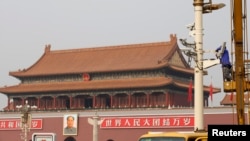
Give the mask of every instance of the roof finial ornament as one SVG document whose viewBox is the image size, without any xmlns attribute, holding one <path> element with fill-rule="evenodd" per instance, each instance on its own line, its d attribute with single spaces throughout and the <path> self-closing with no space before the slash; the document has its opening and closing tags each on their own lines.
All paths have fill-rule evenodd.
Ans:
<svg viewBox="0 0 250 141">
<path fill-rule="evenodd" d="M 172 40 L 176 38 L 176 34 L 170 34 L 170 39 Z"/>
<path fill-rule="evenodd" d="M 45 45 L 45 53 L 51 52 L 50 51 L 51 45 L 50 44 L 46 44 L 48 45 Z"/>
</svg>

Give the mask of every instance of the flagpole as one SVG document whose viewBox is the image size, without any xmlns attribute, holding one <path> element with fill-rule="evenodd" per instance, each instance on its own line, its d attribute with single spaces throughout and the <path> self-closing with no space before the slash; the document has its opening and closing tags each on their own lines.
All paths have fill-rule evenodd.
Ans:
<svg viewBox="0 0 250 141">
<path fill-rule="evenodd" d="M 233 92 L 231 92 L 230 98 L 232 105 L 233 118 L 233 124 L 235 124 L 234 115 L 234 109 L 233 96 Z"/>
<path fill-rule="evenodd" d="M 211 106 L 213 109 L 213 101 L 211 99 Z"/>
<path fill-rule="evenodd" d="M 210 89 L 210 95 L 211 107 L 213 107 L 213 93 L 212 80 L 212 76 L 211 76 Z"/>
<path fill-rule="evenodd" d="M 192 76 L 191 78 L 191 83 L 190 81 L 191 85 L 191 95 L 190 106 L 192 109 L 193 96 L 193 85 Z"/>
<path fill-rule="evenodd" d="M 187 100 L 190 106 L 191 107 L 192 107 L 192 103 L 193 99 L 192 101 L 193 97 L 193 85 L 192 76 L 190 79 L 188 90 L 188 95 Z"/>
</svg>

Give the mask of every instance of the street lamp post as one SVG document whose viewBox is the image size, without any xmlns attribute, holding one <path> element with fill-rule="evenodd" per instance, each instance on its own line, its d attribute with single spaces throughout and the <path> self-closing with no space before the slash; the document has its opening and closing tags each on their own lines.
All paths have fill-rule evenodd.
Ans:
<svg viewBox="0 0 250 141">
<path fill-rule="evenodd" d="M 194 109 L 195 123 L 194 130 L 198 131 L 203 130 L 204 130 L 204 119 L 203 115 L 204 109 L 204 104 L 203 85 L 203 72 L 204 68 L 203 63 L 205 63 L 203 59 L 203 14 L 206 13 L 210 13 L 213 11 L 211 10 L 216 10 L 221 8 L 225 6 L 225 4 L 212 4 L 212 0 L 209 0 L 209 3 L 204 3 L 204 0 L 194 0 L 193 3 L 195 14 L 195 30 L 194 34 L 195 42 L 196 63 L 194 71 L 195 75 L 195 82 L 194 89 L 195 87 L 194 98 Z"/>
<path fill-rule="evenodd" d="M 27 141 L 28 135 L 29 130 L 30 132 L 31 118 L 30 109 L 31 109 L 29 104 L 28 106 L 28 101 L 26 99 L 25 104 L 24 106 L 20 105 L 16 107 L 21 110 L 21 129 L 23 133 L 22 135 L 21 133 L 21 139 L 24 139 L 22 140 Z"/>
<path fill-rule="evenodd" d="M 197 55 L 196 58 L 196 63 L 194 71 L 195 74 L 194 79 L 195 82 L 194 87 L 195 88 L 194 95 L 194 101 L 195 121 L 195 130 L 202 130 L 204 129 L 203 108 L 204 104 L 203 103 L 204 96 L 203 95 L 203 19 L 202 15 L 203 11 L 203 0 L 194 0 L 194 3 L 193 3 L 195 11 L 195 51 Z"/>
<path fill-rule="evenodd" d="M 94 117 L 93 115 L 93 118 L 88 118 L 88 123 L 92 125 L 93 127 L 93 141 L 98 141 L 98 125 L 100 125 L 102 121 L 103 120 L 100 120 L 98 115 L 96 110 Z"/>
</svg>

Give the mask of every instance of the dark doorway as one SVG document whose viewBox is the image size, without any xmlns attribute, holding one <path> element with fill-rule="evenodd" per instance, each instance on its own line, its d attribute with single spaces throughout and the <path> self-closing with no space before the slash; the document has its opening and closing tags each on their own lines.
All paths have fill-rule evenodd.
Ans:
<svg viewBox="0 0 250 141">
<path fill-rule="evenodd" d="M 111 101 L 110 97 L 106 97 L 106 107 L 110 107 L 111 109 Z"/>
<path fill-rule="evenodd" d="M 93 106 L 93 99 L 91 98 L 85 98 L 85 102 L 83 103 L 85 103 L 84 107 L 87 108 L 92 108 Z"/>
<path fill-rule="evenodd" d="M 69 109 L 70 109 L 70 100 L 68 98 L 65 103 L 66 103 L 66 108 Z"/>
<path fill-rule="evenodd" d="M 70 136 L 66 138 L 65 137 L 64 141 L 76 141 L 76 139 L 71 136 Z"/>
</svg>

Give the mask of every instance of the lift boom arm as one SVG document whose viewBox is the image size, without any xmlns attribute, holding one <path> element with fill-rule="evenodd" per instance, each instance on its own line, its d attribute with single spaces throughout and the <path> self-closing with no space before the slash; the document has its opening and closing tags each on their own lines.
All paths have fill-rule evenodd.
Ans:
<svg viewBox="0 0 250 141">
<path fill-rule="evenodd" d="M 243 27 L 242 5 L 242 0 L 233 0 L 233 23 L 234 33 L 233 38 L 234 36 L 235 57 L 235 79 L 236 97 L 237 115 L 238 123 L 239 125 L 243 125 L 245 124 L 244 107 L 244 81 L 245 83 L 244 76 L 244 71 L 243 52 Z"/>
</svg>

